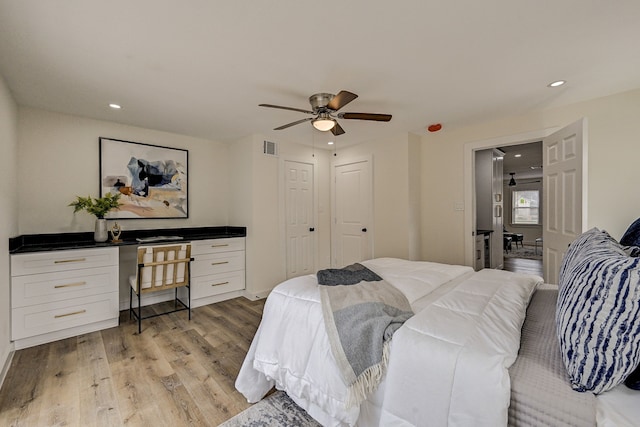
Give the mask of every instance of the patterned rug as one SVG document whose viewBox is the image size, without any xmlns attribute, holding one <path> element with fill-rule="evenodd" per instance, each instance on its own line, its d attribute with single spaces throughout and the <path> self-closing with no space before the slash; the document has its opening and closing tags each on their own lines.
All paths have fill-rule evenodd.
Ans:
<svg viewBox="0 0 640 427">
<path fill-rule="evenodd" d="M 504 258 L 520 258 L 529 259 L 542 260 L 542 249 L 539 247 L 536 254 L 535 248 L 531 246 L 525 246 L 517 248 L 516 250 L 515 245 L 512 245 L 512 250 L 508 252 L 504 252 Z"/>
<path fill-rule="evenodd" d="M 219 426 L 221 427 L 281 427 L 285 426 L 308 427 L 321 427 L 318 423 L 303 410 L 296 405 L 284 392 L 277 391 Z"/>
</svg>

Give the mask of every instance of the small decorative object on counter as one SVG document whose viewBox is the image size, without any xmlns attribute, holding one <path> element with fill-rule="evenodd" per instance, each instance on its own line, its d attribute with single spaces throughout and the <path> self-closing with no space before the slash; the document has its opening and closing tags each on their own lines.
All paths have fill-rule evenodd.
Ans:
<svg viewBox="0 0 640 427">
<path fill-rule="evenodd" d="M 90 196 L 85 197 L 77 196 L 77 200 L 68 205 L 74 207 L 74 213 L 83 210 L 85 210 L 96 217 L 94 236 L 94 240 L 97 242 L 104 242 L 108 240 L 107 226 L 106 221 L 104 218 L 107 213 L 113 209 L 118 209 L 120 205 L 119 200 L 121 194 L 119 193 L 114 194 L 108 193 L 103 197 L 97 198 L 93 198 Z"/>
<path fill-rule="evenodd" d="M 112 237 L 111 242 L 114 243 L 118 243 L 122 241 L 119 238 L 121 234 L 122 231 L 120 226 L 116 221 L 111 228 L 111 233 Z"/>
</svg>

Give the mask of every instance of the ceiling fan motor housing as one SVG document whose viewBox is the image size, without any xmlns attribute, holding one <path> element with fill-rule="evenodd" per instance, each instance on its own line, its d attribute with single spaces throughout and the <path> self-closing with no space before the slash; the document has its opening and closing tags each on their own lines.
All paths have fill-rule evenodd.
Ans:
<svg viewBox="0 0 640 427">
<path fill-rule="evenodd" d="M 331 100 L 335 95 L 327 93 L 319 93 L 313 95 L 309 97 L 309 101 L 314 112 L 315 113 L 325 108 Z"/>
</svg>

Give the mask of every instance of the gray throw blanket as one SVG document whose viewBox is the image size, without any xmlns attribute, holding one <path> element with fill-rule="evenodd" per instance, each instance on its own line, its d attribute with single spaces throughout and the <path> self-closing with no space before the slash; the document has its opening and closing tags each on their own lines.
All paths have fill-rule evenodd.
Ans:
<svg viewBox="0 0 640 427">
<path fill-rule="evenodd" d="M 413 315 L 410 305 L 404 294 L 361 264 L 354 264 L 343 269 L 320 270 L 317 274 L 319 284 L 322 309 L 331 349 L 348 388 L 347 407 L 357 405 L 376 389 L 382 378 L 388 362 L 390 341 L 395 331 Z"/>
</svg>

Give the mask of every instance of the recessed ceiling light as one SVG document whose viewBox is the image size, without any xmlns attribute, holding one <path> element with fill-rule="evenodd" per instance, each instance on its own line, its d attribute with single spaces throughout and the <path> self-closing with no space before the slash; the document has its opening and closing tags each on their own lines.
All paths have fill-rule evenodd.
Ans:
<svg viewBox="0 0 640 427">
<path fill-rule="evenodd" d="M 558 87 L 563 85 L 567 82 L 564 80 L 557 80 L 559 81 L 555 81 L 549 84 L 548 87 Z"/>
<path fill-rule="evenodd" d="M 515 154 L 514 156 L 515 158 L 519 158 L 523 156 L 520 154 Z"/>
<path fill-rule="evenodd" d="M 328 145 L 332 145 L 335 143 L 333 141 L 329 141 L 328 144 Z"/>
<path fill-rule="evenodd" d="M 119 104 L 111 103 L 109 105 L 110 108 L 115 109 L 120 109 L 122 108 Z"/>
</svg>

